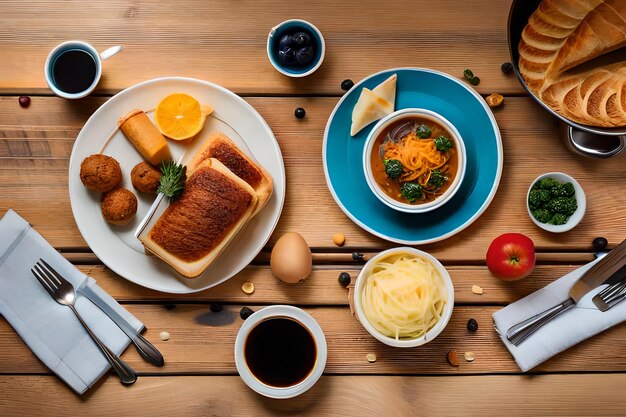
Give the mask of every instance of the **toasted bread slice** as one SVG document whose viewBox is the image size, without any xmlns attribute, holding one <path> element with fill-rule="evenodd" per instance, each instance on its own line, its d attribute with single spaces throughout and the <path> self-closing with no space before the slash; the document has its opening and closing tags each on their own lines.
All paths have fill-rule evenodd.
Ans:
<svg viewBox="0 0 626 417">
<path fill-rule="evenodd" d="M 207 158 L 215 158 L 223 164 L 237 176 L 243 180 L 253 188 L 257 196 L 258 200 L 254 213 L 258 212 L 265 204 L 271 195 L 273 188 L 272 178 L 268 172 L 262 167 L 253 161 L 244 153 L 240 150 L 234 142 L 223 133 L 218 131 L 209 136 L 187 165 L 188 175 L 192 174 Z"/>
<path fill-rule="evenodd" d="M 190 278 L 197 277 L 212 263 L 254 213 L 258 199 L 253 188 L 216 159 L 209 158 L 197 166 L 187 181 L 185 190 L 178 200 L 172 202 L 141 241 L 146 248 L 167 263 L 182 275 Z"/>
</svg>

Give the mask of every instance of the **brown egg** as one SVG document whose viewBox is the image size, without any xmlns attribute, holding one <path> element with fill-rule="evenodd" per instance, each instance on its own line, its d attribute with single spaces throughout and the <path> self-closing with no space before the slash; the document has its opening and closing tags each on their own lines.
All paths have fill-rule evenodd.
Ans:
<svg viewBox="0 0 626 417">
<path fill-rule="evenodd" d="M 293 232 L 288 232 L 281 236 L 275 245 L 271 253 L 270 264 L 270 268 L 272 273 L 283 282 L 295 284 L 304 281 L 310 273 L 312 268 L 312 257 L 310 249 L 305 240 L 300 234 Z"/>
</svg>

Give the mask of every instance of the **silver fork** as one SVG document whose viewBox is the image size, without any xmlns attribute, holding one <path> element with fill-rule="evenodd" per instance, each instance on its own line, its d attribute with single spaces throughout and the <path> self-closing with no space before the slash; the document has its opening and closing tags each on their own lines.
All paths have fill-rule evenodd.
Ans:
<svg viewBox="0 0 626 417">
<path fill-rule="evenodd" d="M 592 302 L 597 306 L 599 310 L 603 312 L 608 310 L 620 302 L 626 299 L 626 281 L 622 281 L 610 285 L 593 297 Z"/>
<path fill-rule="evenodd" d="M 76 298 L 76 293 L 72 284 L 65 279 L 53 269 L 50 265 L 40 258 L 31 270 L 32 273 L 57 303 L 67 306 L 72 310 L 80 322 L 100 349 L 119 377 L 123 384 L 131 384 L 135 382 L 137 378 L 135 371 L 108 348 L 100 340 L 91 330 L 83 320 L 74 305 Z"/>
</svg>

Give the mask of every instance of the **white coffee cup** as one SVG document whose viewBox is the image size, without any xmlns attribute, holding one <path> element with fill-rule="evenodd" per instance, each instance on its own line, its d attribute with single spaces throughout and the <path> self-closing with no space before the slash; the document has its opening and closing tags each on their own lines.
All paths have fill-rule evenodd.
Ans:
<svg viewBox="0 0 626 417">
<path fill-rule="evenodd" d="M 276 305 L 267 307 L 254 313 L 247 318 L 241 327 L 237 335 L 234 349 L 236 368 L 243 381 L 253 390 L 260 394 L 270 398 L 285 399 L 294 397 L 303 393 L 312 387 L 322 375 L 326 364 L 327 356 L 327 346 L 324 334 L 318 323 L 311 315 L 296 307 L 284 305 Z M 277 387 L 268 385 L 258 379 L 251 371 L 246 361 L 245 352 L 246 341 L 251 331 L 260 323 L 268 320 L 282 318 L 290 319 L 298 323 L 306 329 L 313 338 L 316 348 L 316 359 L 312 369 L 303 380 L 293 385 L 285 387 Z"/>
<path fill-rule="evenodd" d="M 103 61 L 120 52 L 124 48 L 120 45 L 111 47 L 100 53 L 90 44 L 82 41 L 72 40 L 60 44 L 53 49 L 49 54 L 46 60 L 45 67 L 45 75 L 46 81 L 49 87 L 57 96 L 68 99 L 80 99 L 90 94 L 96 87 L 101 78 L 102 70 L 102 61 Z M 92 83 L 87 88 L 82 91 L 73 93 L 67 92 L 60 89 L 55 80 L 54 73 L 54 67 L 58 58 L 65 53 L 74 50 L 78 50 L 87 53 L 93 58 L 95 65 L 95 75 Z"/>
</svg>

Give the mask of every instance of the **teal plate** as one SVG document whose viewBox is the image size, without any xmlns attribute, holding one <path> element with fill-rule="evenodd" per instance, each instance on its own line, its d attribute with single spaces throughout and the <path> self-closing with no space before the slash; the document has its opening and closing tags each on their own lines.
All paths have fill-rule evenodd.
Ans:
<svg viewBox="0 0 626 417">
<path fill-rule="evenodd" d="M 327 184 L 335 200 L 346 215 L 362 228 L 379 237 L 394 242 L 413 245 L 431 243 L 445 239 L 465 229 L 481 215 L 493 199 L 500 181 L 503 164 L 503 152 L 500 134 L 495 118 L 481 96 L 463 82 L 447 74 L 427 69 L 411 68 L 397 68 L 376 73 L 362 80 L 341 98 L 330 117 L 326 127 L 323 146 L 323 162 Z M 397 74 L 396 110 L 413 107 L 431 110 L 440 114 L 447 119 L 456 127 L 464 141 L 467 154 L 467 168 L 461 187 L 453 198 L 440 208 L 426 213 L 401 213 L 381 203 L 367 185 L 363 169 L 362 156 L 366 139 L 375 122 L 350 138 L 350 131 L 352 111 L 364 86 L 372 89 L 395 73 Z"/>
</svg>

